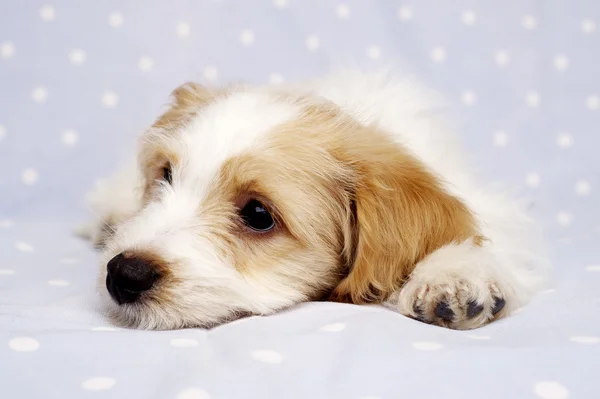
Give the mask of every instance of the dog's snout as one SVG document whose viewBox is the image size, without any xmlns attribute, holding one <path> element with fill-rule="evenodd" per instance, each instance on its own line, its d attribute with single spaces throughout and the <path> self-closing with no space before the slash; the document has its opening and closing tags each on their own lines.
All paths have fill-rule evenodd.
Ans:
<svg viewBox="0 0 600 399">
<path fill-rule="evenodd" d="M 118 304 L 131 303 L 136 301 L 142 293 L 149 290 L 154 285 L 157 275 L 150 261 L 141 257 L 128 253 L 120 253 L 110 260 L 107 265 L 107 269 L 106 286 L 111 296 Z"/>
</svg>

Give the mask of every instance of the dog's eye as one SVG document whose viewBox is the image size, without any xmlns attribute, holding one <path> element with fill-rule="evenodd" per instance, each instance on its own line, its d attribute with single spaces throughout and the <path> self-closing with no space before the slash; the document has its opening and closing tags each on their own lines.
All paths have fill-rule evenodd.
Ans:
<svg viewBox="0 0 600 399">
<path fill-rule="evenodd" d="M 252 199 L 241 209 L 240 214 L 245 224 L 253 230 L 260 232 L 265 232 L 271 230 L 275 225 L 274 219 L 265 206 L 259 201 L 255 199 Z"/>
<path fill-rule="evenodd" d="M 172 184 L 172 173 L 170 165 L 167 165 L 167 166 L 163 168 L 163 180 L 170 184 Z"/>
</svg>

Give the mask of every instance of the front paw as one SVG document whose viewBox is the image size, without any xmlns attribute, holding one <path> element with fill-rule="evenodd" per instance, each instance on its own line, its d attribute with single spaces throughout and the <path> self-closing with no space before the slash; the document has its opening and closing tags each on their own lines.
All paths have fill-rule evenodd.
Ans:
<svg viewBox="0 0 600 399">
<path fill-rule="evenodd" d="M 396 307 L 402 314 L 426 323 L 461 330 L 477 328 L 495 319 L 502 317 L 507 314 L 507 296 L 495 281 L 483 279 L 479 280 L 462 276 L 451 275 L 445 276 L 436 275 L 434 279 L 416 276 L 411 278 L 399 291 L 396 298 L 390 298 L 391 301 L 397 300 Z"/>
</svg>

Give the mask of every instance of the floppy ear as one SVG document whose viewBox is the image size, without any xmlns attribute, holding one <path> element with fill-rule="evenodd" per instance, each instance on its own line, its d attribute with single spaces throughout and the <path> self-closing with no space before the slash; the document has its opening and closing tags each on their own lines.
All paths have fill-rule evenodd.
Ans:
<svg viewBox="0 0 600 399">
<path fill-rule="evenodd" d="M 171 94 L 172 100 L 168 110 L 159 117 L 154 124 L 152 128 L 168 128 L 180 125 L 193 115 L 203 106 L 207 104 L 216 97 L 216 93 L 197 83 L 187 82 L 174 90 Z"/>
<path fill-rule="evenodd" d="M 350 148 L 347 157 L 355 172 L 354 198 L 355 212 L 352 231 L 352 259 L 349 273 L 332 292 L 331 300 L 358 303 L 383 301 L 393 292 L 399 288 L 418 262 L 428 254 L 446 244 L 453 242 L 460 242 L 470 237 L 476 237 L 476 242 L 480 240 L 474 218 L 464 203 L 444 190 L 439 179 L 426 169 L 424 165 L 401 146 L 392 142 L 384 134 L 368 129 L 357 136 L 368 138 L 354 140 L 356 145 Z"/>
</svg>

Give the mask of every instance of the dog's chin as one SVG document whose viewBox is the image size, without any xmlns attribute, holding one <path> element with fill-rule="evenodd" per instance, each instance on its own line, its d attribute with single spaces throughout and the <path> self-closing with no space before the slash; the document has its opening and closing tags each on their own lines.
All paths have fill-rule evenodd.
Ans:
<svg viewBox="0 0 600 399">
<path fill-rule="evenodd" d="M 169 330 L 191 328 L 199 328 L 210 329 L 235 320 L 252 315 L 244 312 L 235 312 L 216 318 L 199 318 L 193 319 L 181 317 L 177 312 L 170 312 L 168 308 L 159 310 L 153 307 L 143 303 L 139 303 L 118 305 L 109 298 L 104 304 L 105 313 L 113 324 L 119 327 L 123 328 L 147 330 Z"/>
</svg>

